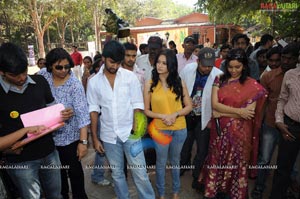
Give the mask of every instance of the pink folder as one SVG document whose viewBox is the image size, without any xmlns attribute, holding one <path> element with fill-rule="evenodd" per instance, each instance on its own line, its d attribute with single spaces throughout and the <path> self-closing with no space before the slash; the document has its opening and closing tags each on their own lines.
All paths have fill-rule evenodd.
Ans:
<svg viewBox="0 0 300 199">
<path fill-rule="evenodd" d="M 65 109 L 64 105 L 62 104 L 58 104 L 51 106 L 34 111 L 30 112 L 20 115 L 20 117 L 23 123 L 24 127 L 34 126 L 39 125 L 43 125 L 47 128 L 45 130 L 38 134 L 32 134 L 28 133 L 26 138 L 21 141 L 20 141 L 13 145 L 12 150 L 16 149 L 24 145 L 45 135 L 63 126 L 64 124 L 63 120 L 62 120 L 60 112 Z"/>
</svg>

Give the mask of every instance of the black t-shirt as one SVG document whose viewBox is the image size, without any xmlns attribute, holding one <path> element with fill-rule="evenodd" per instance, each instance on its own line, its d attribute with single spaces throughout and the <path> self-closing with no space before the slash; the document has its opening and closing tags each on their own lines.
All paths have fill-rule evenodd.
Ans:
<svg viewBox="0 0 300 199">
<path fill-rule="evenodd" d="M 194 84 L 192 93 L 191 94 L 192 101 L 193 105 L 193 114 L 198 116 L 201 115 L 201 111 L 202 101 L 203 90 L 205 86 L 208 76 L 209 75 L 202 75 L 197 69 L 196 74 L 196 76 Z"/>
<path fill-rule="evenodd" d="M 28 86 L 22 94 L 10 91 L 6 94 L 1 85 L 0 86 L 0 136 L 4 136 L 24 127 L 20 118 L 21 114 L 29 112 L 46 107 L 46 105 L 52 103 L 54 100 L 48 82 L 42 76 L 38 75 L 29 76 L 37 83 L 35 84 L 28 84 Z M 55 147 L 53 139 L 52 134 L 48 134 L 24 146 L 22 151 L 20 155 L 6 154 L 6 158 L 8 162 L 20 162 L 34 160 L 42 158 L 46 156 L 52 152 Z"/>
</svg>

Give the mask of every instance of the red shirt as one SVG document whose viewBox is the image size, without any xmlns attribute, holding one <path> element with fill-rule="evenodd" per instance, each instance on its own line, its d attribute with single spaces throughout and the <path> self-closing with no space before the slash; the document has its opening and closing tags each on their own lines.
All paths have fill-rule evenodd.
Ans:
<svg viewBox="0 0 300 199">
<path fill-rule="evenodd" d="M 82 65 L 82 56 L 79 52 L 75 51 L 77 52 L 73 52 L 71 55 L 71 57 L 74 63 L 74 66 L 81 65 Z"/>
<path fill-rule="evenodd" d="M 217 58 L 215 61 L 215 66 L 218 68 L 220 68 L 221 62 L 224 60 L 221 58 Z"/>
</svg>

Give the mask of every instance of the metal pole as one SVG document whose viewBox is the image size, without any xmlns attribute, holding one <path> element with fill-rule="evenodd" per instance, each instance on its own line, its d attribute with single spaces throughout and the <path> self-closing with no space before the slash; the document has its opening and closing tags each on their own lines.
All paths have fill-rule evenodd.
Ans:
<svg viewBox="0 0 300 199">
<path fill-rule="evenodd" d="M 214 43 L 216 43 L 216 26 L 215 17 L 214 20 Z"/>
</svg>

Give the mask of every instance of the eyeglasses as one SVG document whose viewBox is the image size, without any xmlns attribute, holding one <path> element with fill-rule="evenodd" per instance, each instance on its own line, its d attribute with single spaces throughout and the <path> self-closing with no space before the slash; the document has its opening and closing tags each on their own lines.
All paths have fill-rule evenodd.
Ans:
<svg viewBox="0 0 300 199">
<path fill-rule="evenodd" d="M 72 67 L 70 66 L 72 65 L 68 64 L 63 66 L 61 65 L 56 65 L 54 68 L 57 70 L 64 70 L 62 69 L 68 70 Z"/>
</svg>

